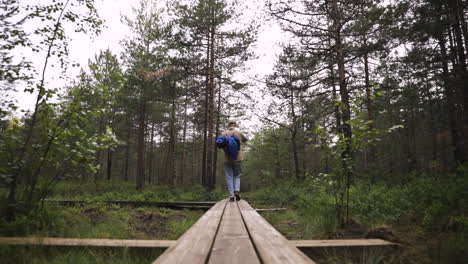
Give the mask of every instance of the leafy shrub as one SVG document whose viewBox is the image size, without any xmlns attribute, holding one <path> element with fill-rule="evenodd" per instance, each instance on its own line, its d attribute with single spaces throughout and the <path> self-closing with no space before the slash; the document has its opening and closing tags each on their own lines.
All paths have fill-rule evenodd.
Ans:
<svg viewBox="0 0 468 264">
<path fill-rule="evenodd" d="M 396 184 L 384 183 L 372 184 L 362 181 L 357 181 L 350 190 L 350 216 L 362 223 L 371 226 L 386 224 L 412 225 L 419 222 L 425 231 L 447 231 L 468 232 L 468 222 L 465 215 L 468 210 L 468 177 L 464 175 L 439 175 L 435 177 L 423 174 L 415 174 L 407 176 L 407 182 L 403 184 Z M 329 190 L 331 185 L 327 182 L 327 177 L 308 178 L 301 185 L 293 181 L 285 181 L 256 191 L 248 194 L 248 199 L 254 200 L 255 204 L 283 207 L 299 210 L 304 223 L 305 233 L 309 236 L 317 235 L 322 230 L 331 230 L 336 229 L 335 198 Z"/>
<path fill-rule="evenodd" d="M 411 209 L 413 202 L 409 200 L 407 195 L 410 190 L 405 186 L 392 187 L 385 184 L 356 184 L 351 190 L 350 197 L 351 195 L 351 206 L 352 214 L 368 224 L 389 223 L 399 220 L 407 211 Z"/>
</svg>

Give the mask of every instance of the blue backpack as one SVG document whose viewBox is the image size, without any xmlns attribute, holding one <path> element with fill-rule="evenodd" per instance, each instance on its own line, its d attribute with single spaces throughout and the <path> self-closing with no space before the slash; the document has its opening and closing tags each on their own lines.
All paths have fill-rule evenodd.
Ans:
<svg viewBox="0 0 468 264">
<path fill-rule="evenodd" d="M 233 160 L 237 160 L 240 149 L 240 140 L 235 135 L 232 135 L 228 136 L 221 136 L 216 140 L 216 144 L 218 148 L 223 148 L 224 151 L 227 155 L 229 157 Z"/>
</svg>

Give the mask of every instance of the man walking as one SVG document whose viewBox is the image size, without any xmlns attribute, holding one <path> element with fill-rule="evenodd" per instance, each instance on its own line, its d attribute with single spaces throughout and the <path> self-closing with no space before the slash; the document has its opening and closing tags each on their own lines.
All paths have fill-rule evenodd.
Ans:
<svg viewBox="0 0 468 264">
<path fill-rule="evenodd" d="M 236 200 L 240 200 L 240 179 L 242 171 L 242 162 L 243 158 L 242 149 L 238 151 L 237 159 L 233 160 L 226 152 L 225 155 L 225 160 L 224 167 L 226 180 L 228 191 L 230 195 L 230 201 L 233 202 L 235 198 Z M 236 130 L 237 124 L 235 121 L 229 121 L 228 125 L 228 129 L 222 133 L 222 136 L 235 136 L 243 143 L 247 142 L 247 138 L 237 129 Z"/>
</svg>

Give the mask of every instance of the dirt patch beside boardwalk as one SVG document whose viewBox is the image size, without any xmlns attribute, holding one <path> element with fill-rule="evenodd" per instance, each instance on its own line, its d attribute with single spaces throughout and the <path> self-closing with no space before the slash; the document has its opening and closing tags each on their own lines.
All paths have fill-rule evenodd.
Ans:
<svg viewBox="0 0 468 264">
<path fill-rule="evenodd" d="M 102 223 L 108 221 L 109 219 L 108 215 L 100 208 L 93 207 L 89 207 L 81 210 L 81 215 L 88 218 L 91 222 L 91 223 L 96 224 Z"/>
<path fill-rule="evenodd" d="M 137 232 L 141 232 L 151 238 L 157 238 L 159 239 L 165 237 L 170 233 L 169 225 L 169 217 L 158 212 L 152 211 L 135 211 L 131 216 L 130 220 L 130 224 L 134 227 Z"/>
<path fill-rule="evenodd" d="M 186 211 L 172 211 L 168 213 L 167 211 L 161 212 L 157 210 L 144 210 L 146 211 L 135 210 L 131 215 L 129 223 L 137 232 L 142 233 L 148 238 L 161 239 L 167 239 L 172 236 L 173 231 L 171 226 L 178 222 L 185 220 L 188 216 Z"/>
</svg>

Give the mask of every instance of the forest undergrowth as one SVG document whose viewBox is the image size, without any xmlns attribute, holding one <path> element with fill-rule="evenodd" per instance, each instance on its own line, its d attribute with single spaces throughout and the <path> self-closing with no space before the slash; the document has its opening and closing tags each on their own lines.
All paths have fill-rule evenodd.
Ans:
<svg viewBox="0 0 468 264">
<path fill-rule="evenodd" d="M 310 179 L 302 183 L 291 181 L 282 182 L 250 193 L 246 197 L 257 207 L 267 206 L 276 207 L 287 207 L 286 211 L 263 212 L 262 215 L 289 239 L 343 239 L 378 238 L 400 244 L 399 249 L 374 249 L 361 251 L 356 254 L 345 251 L 324 250 L 315 253 L 320 263 L 468 263 L 468 194 L 468 183 L 466 175 L 457 175 L 405 175 L 405 181 L 400 184 L 391 184 L 383 183 L 373 184 L 364 180 L 355 182 L 350 191 L 350 213 L 347 225 L 341 227 L 336 218 L 336 211 L 334 197 L 326 183 Z"/>
<path fill-rule="evenodd" d="M 468 255 L 466 247 L 468 243 L 468 202 L 465 195 L 468 185 L 466 178 L 455 175 L 445 175 L 441 177 L 408 175 L 403 184 L 372 184 L 363 180 L 354 183 L 350 193 L 350 216 L 346 226 L 340 226 L 337 220 L 333 196 L 326 183 L 311 178 L 299 183 L 292 181 L 284 181 L 243 194 L 244 198 L 257 208 L 287 207 L 285 211 L 267 211 L 260 214 L 289 239 L 330 239 L 379 238 L 398 243 L 400 248 L 378 248 L 358 250 L 334 249 L 305 251 L 319 263 L 466 263 Z M 215 201 L 224 198 L 224 191 L 207 192 L 200 186 L 177 187 L 149 186 L 144 192 L 136 192 L 132 184 L 102 182 L 85 184 L 66 181 L 58 184 L 50 199 L 67 199 L 86 200 L 88 204 L 81 206 L 63 206 L 46 204 L 34 217 L 23 216 L 10 223 L 1 223 L 0 236 L 28 236 L 82 238 L 141 239 L 164 239 L 175 240 L 187 230 L 204 212 L 200 210 L 176 210 L 161 208 L 108 205 L 101 201 L 112 200 L 156 201 Z M 89 248 L 75 249 L 9 246 L 1 246 L 0 252 L 2 256 L 8 256 L 5 263 L 147 263 L 161 254 L 153 250 L 95 249 Z"/>
<path fill-rule="evenodd" d="M 176 240 L 197 221 L 204 212 L 203 210 L 176 210 L 164 208 L 109 205 L 102 201 L 113 200 L 142 201 L 207 201 L 220 199 L 220 192 L 208 192 L 199 186 L 176 187 L 148 186 L 144 192 L 135 191 L 135 184 L 105 182 L 87 183 L 65 181 L 59 183 L 54 190 L 49 199 L 86 200 L 86 205 L 64 206 L 45 203 L 43 208 L 31 215 L 23 215 L 11 222 L 2 222 L 0 226 L 0 236 L 18 236 L 115 239 L 143 239 Z M 162 249 L 113 249 L 44 247 L 38 246 L 0 246 L 0 254 L 2 258 L 2 263 L 149 263 L 162 253 Z"/>
</svg>

